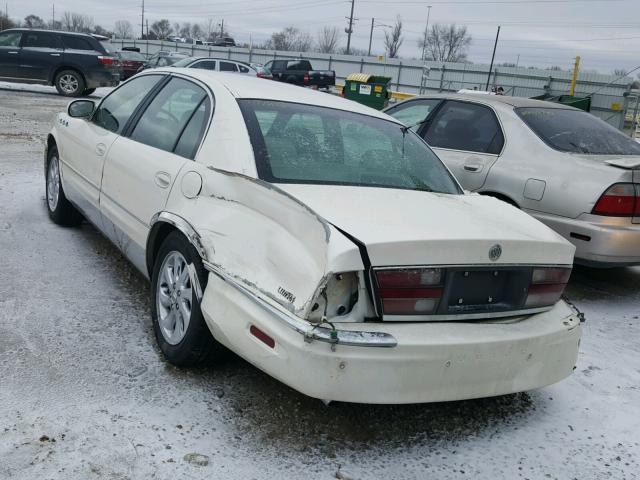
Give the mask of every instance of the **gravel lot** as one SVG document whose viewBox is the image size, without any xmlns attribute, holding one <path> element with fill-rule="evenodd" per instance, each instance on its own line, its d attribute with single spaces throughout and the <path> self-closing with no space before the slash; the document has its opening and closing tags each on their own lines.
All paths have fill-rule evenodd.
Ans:
<svg viewBox="0 0 640 480">
<path fill-rule="evenodd" d="M 56 226 L 47 219 L 44 200 L 43 143 L 52 119 L 68 102 L 45 87 L 17 90 L 0 83 L 0 252 L 4 253 L 0 270 L 0 478 L 33 479 L 201 479 L 335 478 L 338 470 L 354 479 L 428 478 L 631 479 L 640 475 L 640 268 L 599 271 L 575 268 L 568 295 L 588 316 L 575 375 L 559 384 L 532 392 L 481 400 L 410 406 L 325 405 L 289 389 L 233 355 L 221 364 L 186 371 L 173 368 L 164 361 L 156 347 L 150 322 L 148 284 L 90 224 L 70 230 Z"/>
</svg>

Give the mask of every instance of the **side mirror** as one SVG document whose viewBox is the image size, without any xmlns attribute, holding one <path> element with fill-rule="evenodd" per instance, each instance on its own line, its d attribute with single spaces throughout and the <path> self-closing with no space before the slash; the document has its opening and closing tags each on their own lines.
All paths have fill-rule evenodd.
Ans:
<svg viewBox="0 0 640 480">
<path fill-rule="evenodd" d="M 93 101 L 81 99 L 82 100 L 76 100 L 70 103 L 68 107 L 68 116 L 75 118 L 89 118 L 92 114 L 95 108 L 95 104 Z"/>
</svg>

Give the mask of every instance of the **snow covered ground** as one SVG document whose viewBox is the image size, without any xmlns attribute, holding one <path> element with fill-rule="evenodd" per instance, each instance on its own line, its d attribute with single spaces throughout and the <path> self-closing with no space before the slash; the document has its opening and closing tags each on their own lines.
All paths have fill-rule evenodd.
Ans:
<svg viewBox="0 0 640 480">
<path fill-rule="evenodd" d="M 527 393 L 482 400 L 411 406 L 325 405 L 300 395 L 233 356 L 221 364 L 190 370 L 178 370 L 165 363 L 155 345 L 148 310 L 148 284 L 101 235 L 88 225 L 71 229 L 56 227 L 47 218 L 44 201 L 43 140 L 55 113 L 64 108 L 69 100 L 52 94 L 52 88 L 0 84 L 0 377 L 0 479 L 207 479 L 332 479 L 338 470 L 354 479 L 525 479 L 631 479 L 640 477 L 640 268 L 601 271 L 576 268 L 567 294 L 587 315 L 577 369 L 570 378 L 550 387 Z"/>
</svg>

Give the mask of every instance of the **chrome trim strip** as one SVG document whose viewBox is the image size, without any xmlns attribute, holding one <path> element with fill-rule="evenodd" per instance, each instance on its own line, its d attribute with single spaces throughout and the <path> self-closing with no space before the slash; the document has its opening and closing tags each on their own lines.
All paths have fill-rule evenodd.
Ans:
<svg viewBox="0 0 640 480">
<path fill-rule="evenodd" d="M 526 309 L 498 312 L 485 312 L 470 314 L 425 315 L 383 315 L 383 321 L 397 322 L 416 321 L 426 322 L 435 321 L 454 321 L 477 320 L 490 320 L 496 318 L 501 318 L 523 316 L 539 313 L 551 310 L 555 305 L 541 307 L 530 309 Z"/>
<path fill-rule="evenodd" d="M 205 268 L 239 291 L 256 304 L 281 321 L 290 328 L 303 335 L 305 342 L 311 342 L 315 340 L 335 345 L 339 345 L 363 347 L 376 347 L 391 348 L 397 346 L 397 341 L 391 334 L 380 332 L 354 331 L 334 329 L 312 324 L 276 307 L 256 296 L 247 288 L 216 266 L 209 262 L 203 261 Z"/>
<path fill-rule="evenodd" d="M 151 227 L 159 221 L 165 222 L 171 224 L 183 233 L 198 252 L 205 263 L 208 260 L 206 252 L 202 244 L 200 235 L 190 223 L 183 218 L 170 212 L 161 211 L 163 212 L 156 213 L 152 218 L 150 224 Z"/>
</svg>

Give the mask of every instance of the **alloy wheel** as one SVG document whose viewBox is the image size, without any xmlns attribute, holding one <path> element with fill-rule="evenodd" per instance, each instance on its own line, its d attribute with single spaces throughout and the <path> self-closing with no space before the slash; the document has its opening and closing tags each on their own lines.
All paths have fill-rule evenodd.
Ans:
<svg viewBox="0 0 640 480">
<path fill-rule="evenodd" d="M 50 211 L 54 212 L 57 207 L 59 199 L 60 182 L 59 165 L 58 159 L 56 156 L 52 156 L 49 162 L 49 166 L 47 174 L 47 200 Z"/>
<path fill-rule="evenodd" d="M 158 319 L 160 330 L 167 343 L 175 345 L 181 342 L 185 335 L 191 318 L 192 300 L 192 287 L 187 262 L 183 255 L 177 251 L 172 251 L 166 255 L 159 272 L 156 292 Z"/>
</svg>

